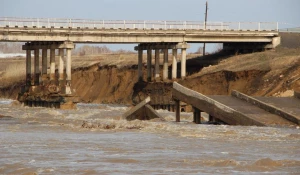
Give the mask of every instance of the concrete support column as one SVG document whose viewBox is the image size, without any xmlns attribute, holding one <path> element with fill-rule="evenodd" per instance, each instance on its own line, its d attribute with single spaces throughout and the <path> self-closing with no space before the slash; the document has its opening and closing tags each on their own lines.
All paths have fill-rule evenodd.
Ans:
<svg viewBox="0 0 300 175">
<path fill-rule="evenodd" d="M 53 84 L 55 84 L 56 80 L 55 79 L 55 49 L 50 49 L 50 82 Z"/>
<path fill-rule="evenodd" d="M 153 50 L 149 49 L 147 51 L 147 81 L 150 82 L 151 80 L 151 70 L 152 56 L 152 51 Z"/>
<path fill-rule="evenodd" d="M 173 57 L 172 62 L 172 79 L 176 79 L 177 77 L 177 49 L 173 49 L 172 52 Z"/>
<path fill-rule="evenodd" d="M 186 50 L 187 49 L 183 48 L 181 50 L 182 59 L 181 60 L 181 77 L 183 80 L 186 76 Z"/>
<path fill-rule="evenodd" d="M 167 80 L 168 78 L 168 49 L 164 49 L 164 55 L 163 70 L 163 80 Z"/>
<path fill-rule="evenodd" d="M 209 122 L 216 122 L 215 117 L 213 117 L 213 116 L 209 114 Z"/>
<path fill-rule="evenodd" d="M 175 100 L 175 108 L 176 118 L 176 122 L 180 122 L 180 101 L 179 100 Z"/>
<path fill-rule="evenodd" d="M 64 53 L 64 49 L 59 49 L 59 67 L 58 71 L 59 75 L 59 86 L 61 87 L 65 85 L 63 82 L 64 82 L 64 76 L 65 78 L 64 73 L 64 59 L 63 61 Z"/>
<path fill-rule="evenodd" d="M 71 49 L 67 48 L 66 51 L 66 94 L 71 94 Z"/>
<path fill-rule="evenodd" d="M 159 68 L 159 58 L 160 54 L 159 53 L 159 49 L 155 49 L 155 79 L 159 79 L 160 75 Z"/>
<path fill-rule="evenodd" d="M 26 50 L 26 84 L 27 86 L 31 86 L 31 50 Z"/>
<path fill-rule="evenodd" d="M 37 86 L 38 86 L 40 82 L 39 80 L 40 76 L 39 61 L 39 49 L 35 49 L 34 52 L 34 85 Z"/>
<path fill-rule="evenodd" d="M 140 49 L 138 51 L 138 79 L 141 80 L 143 79 L 142 66 L 143 55 L 143 51 L 144 50 Z"/>
<path fill-rule="evenodd" d="M 197 124 L 201 124 L 201 112 L 198 108 L 194 107 L 193 108 L 193 114 L 194 122 Z"/>
<path fill-rule="evenodd" d="M 46 80 L 47 82 L 47 49 L 42 49 L 42 81 L 44 85 Z"/>
</svg>

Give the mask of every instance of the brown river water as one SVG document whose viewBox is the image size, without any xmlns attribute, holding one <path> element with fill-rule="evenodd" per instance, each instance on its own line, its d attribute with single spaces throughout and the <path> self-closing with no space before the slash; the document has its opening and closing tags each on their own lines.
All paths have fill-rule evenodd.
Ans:
<svg viewBox="0 0 300 175">
<path fill-rule="evenodd" d="M 182 113 L 182 122 L 176 124 L 174 113 L 161 110 L 157 111 L 168 121 L 153 120 L 149 121 L 125 121 L 120 116 L 127 110 L 126 106 L 94 104 L 78 104 L 77 110 L 64 110 L 44 108 L 32 108 L 15 105 L 12 100 L 0 99 L 0 114 L 11 117 L 0 117 L 0 174 L 281 174 L 300 174 L 300 128 L 283 128 L 216 125 L 198 125 L 191 123 L 192 113 Z"/>
</svg>

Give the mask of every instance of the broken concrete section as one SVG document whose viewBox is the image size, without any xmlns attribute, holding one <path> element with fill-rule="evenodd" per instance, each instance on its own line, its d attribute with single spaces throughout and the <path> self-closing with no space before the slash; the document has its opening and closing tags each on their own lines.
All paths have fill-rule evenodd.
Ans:
<svg viewBox="0 0 300 175">
<path fill-rule="evenodd" d="M 273 114 L 262 109 L 252 104 L 234 97 L 233 96 L 211 95 L 208 96 L 197 92 L 187 88 L 175 82 L 174 81 L 172 95 L 175 100 L 185 102 L 200 110 L 209 114 L 212 119 L 221 121 L 227 124 L 234 125 L 246 125 L 269 126 L 285 126 L 292 127 L 296 125 L 294 123 L 280 116 Z M 176 119 L 178 116 L 180 122 L 180 112 L 178 108 L 176 111 Z"/>
<path fill-rule="evenodd" d="M 164 118 L 159 115 L 148 103 L 150 102 L 150 97 L 147 97 L 146 99 L 141 102 L 137 105 L 127 111 L 123 114 L 123 118 L 130 121 L 133 120 L 137 120 L 135 119 L 142 120 L 150 120 L 156 118 L 160 118 L 158 119 L 164 120 Z"/>
<path fill-rule="evenodd" d="M 268 112 L 282 117 L 294 123 L 299 125 L 300 123 L 300 113 L 299 109 L 300 101 L 293 98 L 287 97 L 252 97 L 237 91 L 233 90 L 231 93 L 232 96 L 247 102 L 260 108 Z"/>
</svg>

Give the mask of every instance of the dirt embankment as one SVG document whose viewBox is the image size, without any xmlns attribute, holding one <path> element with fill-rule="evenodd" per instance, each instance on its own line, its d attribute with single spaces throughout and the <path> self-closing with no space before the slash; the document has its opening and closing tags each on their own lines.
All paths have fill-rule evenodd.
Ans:
<svg viewBox="0 0 300 175">
<path fill-rule="evenodd" d="M 137 74 L 137 70 L 134 66 L 119 68 L 115 66 L 109 66 L 99 67 L 97 63 L 96 65 L 83 69 L 78 69 L 73 71 L 72 78 L 72 83 L 73 89 L 75 89 L 77 94 L 82 98 L 82 102 L 105 103 L 111 103 L 126 104 L 131 103 L 131 97 L 133 93 L 133 87 L 138 79 Z"/>
<path fill-rule="evenodd" d="M 270 51 L 233 56 L 228 56 L 216 57 L 215 59 L 211 56 L 206 58 L 213 59 L 209 65 L 208 60 L 202 57 L 196 58 L 188 65 L 187 70 L 191 69 L 189 76 L 184 80 L 179 80 L 179 83 L 185 86 L 204 94 L 211 95 L 228 95 L 234 89 L 250 95 L 269 96 L 276 95 L 276 96 L 284 94 L 285 92 L 295 90 L 300 91 L 300 49 L 291 49 L 279 48 L 274 51 Z M 83 68 L 77 68 L 73 70 L 72 77 L 72 85 L 76 92 L 81 97 L 82 102 L 130 104 L 135 103 L 149 95 L 156 101 L 169 101 L 171 97 L 172 82 L 154 82 L 150 83 L 144 82 L 138 83 L 137 70 L 137 66 L 124 66 L 122 67 L 102 65 L 96 64 Z M 0 97 L 16 99 L 22 81 L 11 86 L 0 88 Z M 200 71 L 195 70 L 198 66 Z M 291 92 L 286 95 L 293 95 Z"/>
<path fill-rule="evenodd" d="M 265 96 L 273 96 L 280 95 L 288 90 L 293 91 L 300 91 L 300 48 L 294 49 L 278 48 L 274 51 L 270 51 L 239 55 L 235 56 L 230 56 L 226 58 L 223 57 L 217 64 L 205 67 L 198 72 L 189 76 L 186 80 L 180 81 L 180 83 L 197 91 L 206 94 L 228 94 L 234 89 L 250 95 Z"/>
</svg>

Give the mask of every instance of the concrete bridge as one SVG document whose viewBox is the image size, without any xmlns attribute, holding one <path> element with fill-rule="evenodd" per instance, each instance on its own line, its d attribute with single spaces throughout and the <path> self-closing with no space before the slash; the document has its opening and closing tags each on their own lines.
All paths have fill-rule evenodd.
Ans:
<svg viewBox="0 0 300 175">
<path fill-rule="evenodd" d="M 260 22 L 207 22 L 207 23 L 196 21 L 143 21 L 121 20 L 98 20 L 64 19 L 32 18 L 22 18 L 0 17 L 0 41 L 5 42 L 26 42 L 23 47 L 27 54 L 26 61 L 26 86 L 22 93 L 39 92 L 46 88 L 49 93 L 55 93 L 68 96 L 72 94 L 71 81 L 71 50 L 75 47 L 74 43 L 135 43 L 139 45 L 134 48 L 138 51 L 138 70 L 139 78 L 142 79 L 142 70 L 143 50 L 147 50 L 147 80 L 152 82 L 152 79 L 161 80 L 160 73 L 160 62 L 159 58 L 160 50 L 163 50 L 164 55 L 163 64 L 163 80 L 168 79 L 168 50 L 172 50 L 172 79 L 177 79 L 177 50 L 181 49 L 181 78 L 186 78 L 186 51 L 189 47 L 189 43 L 223 43 L 225 49 L 232 50 L 248 49 L 257 50 L 274 48 L 281 43 L 278 31 L 278 23 Z M 58 75 L 56 76 L 55 50 L 59 50 L 59 58 Z M 154 75 L 151 71 L 152 50 L 155 50 L 155 56 Z M 31 52 L 34 51 L 34 60 L 33 64 L 34 68 L 33 77 L 31 70 Z M 42 50 L 42 66 L 39 65 L 40 60 L 39 51 Z M 47 55 L 49 49 L 50 51 L 50 63 L 47 62 Z M 50 72 L 47 72 L 48 63 L 50 66 Z"/>
</svg>

